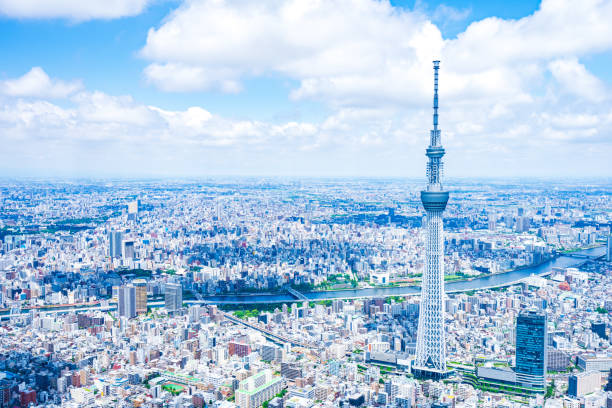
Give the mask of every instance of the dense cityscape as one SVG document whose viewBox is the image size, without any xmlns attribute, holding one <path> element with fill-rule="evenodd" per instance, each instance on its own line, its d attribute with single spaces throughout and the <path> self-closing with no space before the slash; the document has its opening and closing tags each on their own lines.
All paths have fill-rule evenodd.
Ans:
<svg viewBox="0 0 612 408">
<path fill-rule="evenodd" d="M 503 406 L 598 407 L 607 402 L 606 386 L 612 363 L 609 338 L 612 308 L 610 246 L 611 188 L 608 182 L 451 180 L 451 198 L 445 213 L 446 351 L 450 376 L 442 381 L 416 379 L 410 369 L 415 355 L 424 250 L 423 211 L 418 194 L 423 184 L 417 180 L 317 180 L 219 179 L 186 182 L 6 180 L 0 188 L 2 248 L 0 260 L 1 280 L 2 345 L 0 393 L 2 406 L 27 405 L 65 406 L 238 407 L 427 406 Z M 546 334 L 546 368 L 539 383 L 527 388 L 518 382 L 521 341 L 534 344 L 545 338 L 527 329 L 527 340 L 520 340 L 522 315 Z M 529 313 L 545 318 L 543 323 L 531 322 Z M 454 284 L 473 285 L 467 289 L 452 290 Z"/>
<path fill-rule="evenodd" d="M 612 408 L 612 70 L 612 0 L 549 0 L 500 2 L 420 0 L 0 0 L 0 347 L 0 408 L 481 408 Z"/>
</svg>

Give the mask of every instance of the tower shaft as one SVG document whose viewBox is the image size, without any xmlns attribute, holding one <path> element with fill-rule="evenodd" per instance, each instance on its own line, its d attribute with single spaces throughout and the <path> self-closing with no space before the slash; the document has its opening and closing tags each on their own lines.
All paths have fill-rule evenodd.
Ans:
<svg viewBox="0 0 612 408">
<path fill-rule="evenodd" d="M 425 262 L 422 281 L 416 352 L 416 356 L 413 366 L 415 374 L 425 377 L 442 377 L 447 372 L 446 365 L 444 315 L 444 249 L 443 214 L 450 194 L 443 189 L 441 180 L 442 166 L 442 158 L 445 152 L 441 144 L 441 136 L 438 127 L 438 79 L 439 61 L 434 61 L 434 101 L 433 128 L 430 134 L 430 143 L 425 153 L 428 157 L 427 170 L 428 183 L 426 189 L 421 192 L 421 200 L 427 215 L 425 225 L 426 231 Z"/>
</svg>

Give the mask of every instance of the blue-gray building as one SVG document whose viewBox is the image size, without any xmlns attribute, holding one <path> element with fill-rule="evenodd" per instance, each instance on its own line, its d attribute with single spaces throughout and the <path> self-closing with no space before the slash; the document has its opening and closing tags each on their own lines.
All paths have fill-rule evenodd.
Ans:
<svg viewBox="0 0 612 408">
<path fill-rule="evenodd" d="M 516 322 L 516 365 L 515 370 L 517 383 L 521 386 L 526 388 L 539 389 L 544 390 L 546 386 L 547 352 L 547 345 L 548 341 L 547 330 L 547 318 L 545 313 L 541 311 L 531 310 L 520 312 Z"/>
<path fill-rule="evenodd" d="M 182 293 L 182 285 L 177 283 L 165 283 L 165 307 L 167 311 L 172 313 L 177 311 L 182 308 L 183 304 Z"/>
<path fill-rule="evenodd" d="M 122 249 L 123 233 L 120 231 L 110 231 L 108 236 L 109 242 L 109 256 L 112 258 L 120 258 L 122 255 Z"/>
<path fill-rule="evenodd" d="M 118 305 L 119 315 L 122 317 L 133 318 L 137 316 L 136 307 L 136 296 L 135 287 L 132 285 L 127 285 L 119 288 L 118 293 Z"/>
</svg>

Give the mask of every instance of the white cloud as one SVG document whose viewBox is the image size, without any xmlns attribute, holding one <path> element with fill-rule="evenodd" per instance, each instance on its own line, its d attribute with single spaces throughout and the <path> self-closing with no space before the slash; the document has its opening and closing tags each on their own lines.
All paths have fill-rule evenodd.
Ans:
<svg viewBox="0 0 612 408">
<path fill-rule="evenodd" d="M 418 98 L 425 97 L 429 88 L 421 80 L 429 73 L 432 56 L 439 52 L 443 44 L 440 31 L 420 14 L 395 9 L 385 2 L 362 0 L 305 1 L 299 0 L 263 2 L 214 0 L 210 1 L 198 1 L 190 0 L 178 9 L 157 29 L 151 29 L 141 55 L 154 62 L 145 70 L 146 77 L 164 90 L 217 89 L 236 92 L 240 80 L 246 76 L 279 73 L 299 80 L 302 86 L 293 93 L 293 98 L 308 98 L 334 100 L 339 103 L 361 102 L 376 94 L 406 101 L 406 89 L 410 89 Z"/>
<path fill-rule="evenodd" d="M 444 94 L 448 101 L 462 101 L 496 97 L 523 103 L 530 102 L 534 84 L 539 84 L 549 61 L 571 55 L 579 56 L 612 48 L 612 2 L 600 0 L 573 1 L 569 0 L 544 0 L 538 10 L 531 15 L 517 20 L 506 20 L 494 17 L 475 22 L 453 40 L 444 40 L 439 30 L 423 12 L 394 8 L 386 1 L 362 0 L 277 0 L 269 2 L 255 2 L 236 0 L 188 0 L 168 17 L 159 28 L 151 29 L 140 55 L 153 62 L 145 71 L 145 76 L 160 89 L 182 91 L 218 89 L 227 92 L 238 92 L 242 78 L 273 74 L 280 74 L 299 81 L 299 86 L 291 92 L 291 98 L 320 100 L 333 107 L 394 105 L 417 106 L 427 100 L 431 91 L 431 59 L 441 58 L 445 81 Z M 433 13 L 440 19 L 462 19 L 469 11 L 439 6 Z"/>
<path fill-rule="evenodd" d="M 133 99 L 129 96 L 111 96 L 98 91 L 94 92 L 83 92 L 76 95 L 73 99 L 77 104 L 79 116 L 84 122 L 91 123 L 105 123 L 126 124 L 143 127 L 153 127 L 157 124 L 158 118 L 151 109 L 143 105 L 134 103 Z"/>
<path fill-rule="evenodd" d="M 81 89 L 82 85 L 80 81 L 74 81 L 66 82 L 59 80 L 53 80 L 46 74 L 42 68 L 38 67 L 33 67 L 29 72 L 18 78 L 0 81 L 0 93 L 10 96 L 27 97 L 60 98 L 66 97 Z"/>
<path fill-rule="evenodd" d="M 156 64 L 150 64 L 145 69 L 145 74 L 149 81 L 155 84 L 159 89 L 170 92 L 191 92 L 200 90 L 217 89 L 227 93 L 236 93 L 241 90 L 241 86 L 239 82 L 231 79 L 217 79 L 220 78 L 236 76 L 235 74 L 227 70 L 215 71 L 196 66 L 190 66 L 179 63 Z"/>
<path fill-rule="evenodd" d="M 612 17 L 612 2 L 604 0 L 586 0 L 578 2 L 570 0 L 543 0 L 538 10 L 532 15 L 516 20 L 506 20 L 494 17 L 472 23 L 469 27 L 454 40 L 447 42 L 445 49 L 445 56 L 459 72 L 471 72 L 501 65 L 516 66 L 531 61 L 540 61 L 570 55 L 579 55 L 606 50 L 612 48 L 612 26 L 608 23 Z"/>
<path fill-rule="evenodd" d="M 585 66 L 578 62 L 576 58 L 554 60 L 549 64 L 549 68 L 553 76 L 559 83 L 564 91 L 592 102 L 600 102 L 606 98 L 607 94 L 606 85 L 596 77 L 586 70 Z"/>
<path fill-rule="evenodd" d="M 94 19 L 111 19 L 137 15 L 141 13 L 150 1 L 148 0 L 0 0 L 0 15 L 7 16 L 13 18 L 41 19 L 48 18 L 63 18 L 75 21 L 84 21 Z"/>
</svg>

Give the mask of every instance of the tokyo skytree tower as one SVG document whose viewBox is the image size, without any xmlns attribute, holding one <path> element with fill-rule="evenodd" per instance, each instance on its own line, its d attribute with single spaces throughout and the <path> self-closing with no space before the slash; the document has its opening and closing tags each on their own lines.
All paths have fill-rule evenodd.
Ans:
<svg viewBox="0 0 612 408">
<path fill-rule="evenodd" d="M 438 79 L 439 61 L 433 61 L 434 69 L 433 128 L 430 134 L 430 144 L 426 150 L 426 154 L 428 158 L 427 169 L 428 184 L 426 190 L 421 191 L 421 200 L 426 213 L 426 229 L 425 262 L 422 280 L 421 296 L 416 349 L 416 357 L 413 363 L 413 371 L 418 377 L 441 378 L 447 374 L 446 361 L 444 315 L 444 240 L 442 215 L 448 202 L 449 194 L 443 187 L 441 180 L 442 166 L 442 161 L 445 151 L 441 144 L 441 135 L 438 126 Z"/>
</svg>

